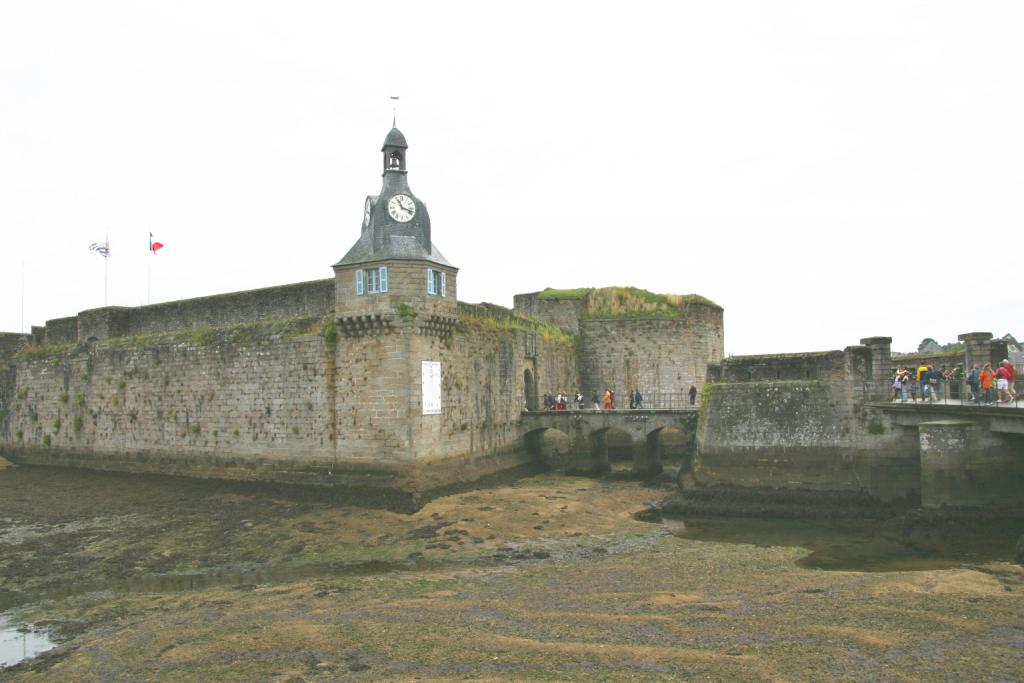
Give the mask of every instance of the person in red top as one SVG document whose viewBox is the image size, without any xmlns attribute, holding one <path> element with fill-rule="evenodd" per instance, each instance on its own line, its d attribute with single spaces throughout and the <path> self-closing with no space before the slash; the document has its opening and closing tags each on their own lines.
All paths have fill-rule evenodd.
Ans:
<svg viewBox="0 0 1024 683">
<path fill-rule="evenodd" d="M 1015 382 L 1016 374 L 1014 365 L 1007 359 L 1003 359 L 1001 365 L 1007 370 L 1008 376 L 1008 390 L 1011 400 L 1016 400 L 1018 396 L 1015 390 Z"/>
<path fill-rule="evenodd" d="M 1008 381 L 1008 373 L 1005 367 L 1001 364 L 995 371 L 995 377 L 998 396 L 998 402 L 1009 402 Z"/>
<path fill-rule="evenodd" d="M 991 363 L 986 363 L 983 367 L 979 377 L 982 395 L 982 402 L 986 405 L 991 405 L 994 401 L 993 385 L 995 377 L 995 374 L 992 369 Z"/>
</svg>

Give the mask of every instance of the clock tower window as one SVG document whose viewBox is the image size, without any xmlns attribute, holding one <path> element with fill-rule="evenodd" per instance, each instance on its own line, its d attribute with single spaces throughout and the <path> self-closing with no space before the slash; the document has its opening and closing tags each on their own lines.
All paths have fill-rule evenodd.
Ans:
<svg viewBox="0 0 1024 683">
<path fill-rule="evenodd" d="M 427 270 L 427 290 L 428 294 L 446 297 L 446 273 L 442 271 L 429 268 Z"/>
<path fill-rule="evenodd" d="M 382 266 L 377 268 L 355 271 L 356 279 L 356 294 L 359 295 L 367 294 L 388 293 L 387 266 Z"/>
</svg>

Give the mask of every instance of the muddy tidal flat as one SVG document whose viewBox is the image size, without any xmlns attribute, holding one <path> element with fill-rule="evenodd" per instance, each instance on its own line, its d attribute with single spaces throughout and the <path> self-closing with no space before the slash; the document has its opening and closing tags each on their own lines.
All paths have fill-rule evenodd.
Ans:
<svg viewBox="0 0 1024 683">
<path fill-rule="evenodd" d="M 187 480 L 124 476 L 39 468 L 0 468 L 0 618 L 27 633 L 48 635 L 57 646 L 0 672 L 3 681 L 335 681 L 422 680 L 1007 681 L 1024 679 L 1024 568 L 995 560 L 919 571 L 822 571 L 797 564 L 809 550 L 778 545 L 695 540 L 687 536 L 685 520 L 637 521 L 632 515 L 671 490 L 637 483 L 542 474 L 507 485 L 439 498 L 411 516 Z"/>
</svg>

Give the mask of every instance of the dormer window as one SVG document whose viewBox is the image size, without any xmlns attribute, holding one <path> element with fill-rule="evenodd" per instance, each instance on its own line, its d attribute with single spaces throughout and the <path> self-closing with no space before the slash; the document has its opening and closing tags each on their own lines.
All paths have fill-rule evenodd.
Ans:
<svg viewBox="0 0 1024 683">
<path fill-rule="evenodd" d="M 446 297 L 446 273 L 442 271 L 429 268 L 427 270 L 427 290 L 428 294 Z"/>
</svg>

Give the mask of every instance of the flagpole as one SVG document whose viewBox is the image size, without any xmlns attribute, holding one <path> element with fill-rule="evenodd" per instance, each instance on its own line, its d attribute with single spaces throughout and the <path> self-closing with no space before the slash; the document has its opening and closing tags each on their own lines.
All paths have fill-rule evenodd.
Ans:
<svg viewBox="0 0 1024 683">
<path fill-rule="evenodd" d="M 25 297 L 25 263 L 23 258 L 21 261 L 21 311 L 21 333 L 25 334 L 24 319 Z"/>
<path fill-rule="evenodd" d="M 104 257 L 104 262 L 105 266 L 104 271 L 104 307 L 107 307 L 108 297 L 108 274 L 109 252 L 109 237 L 105 236 L 105 244 L 107 248 L 107 253 Z"/>
</svg>

